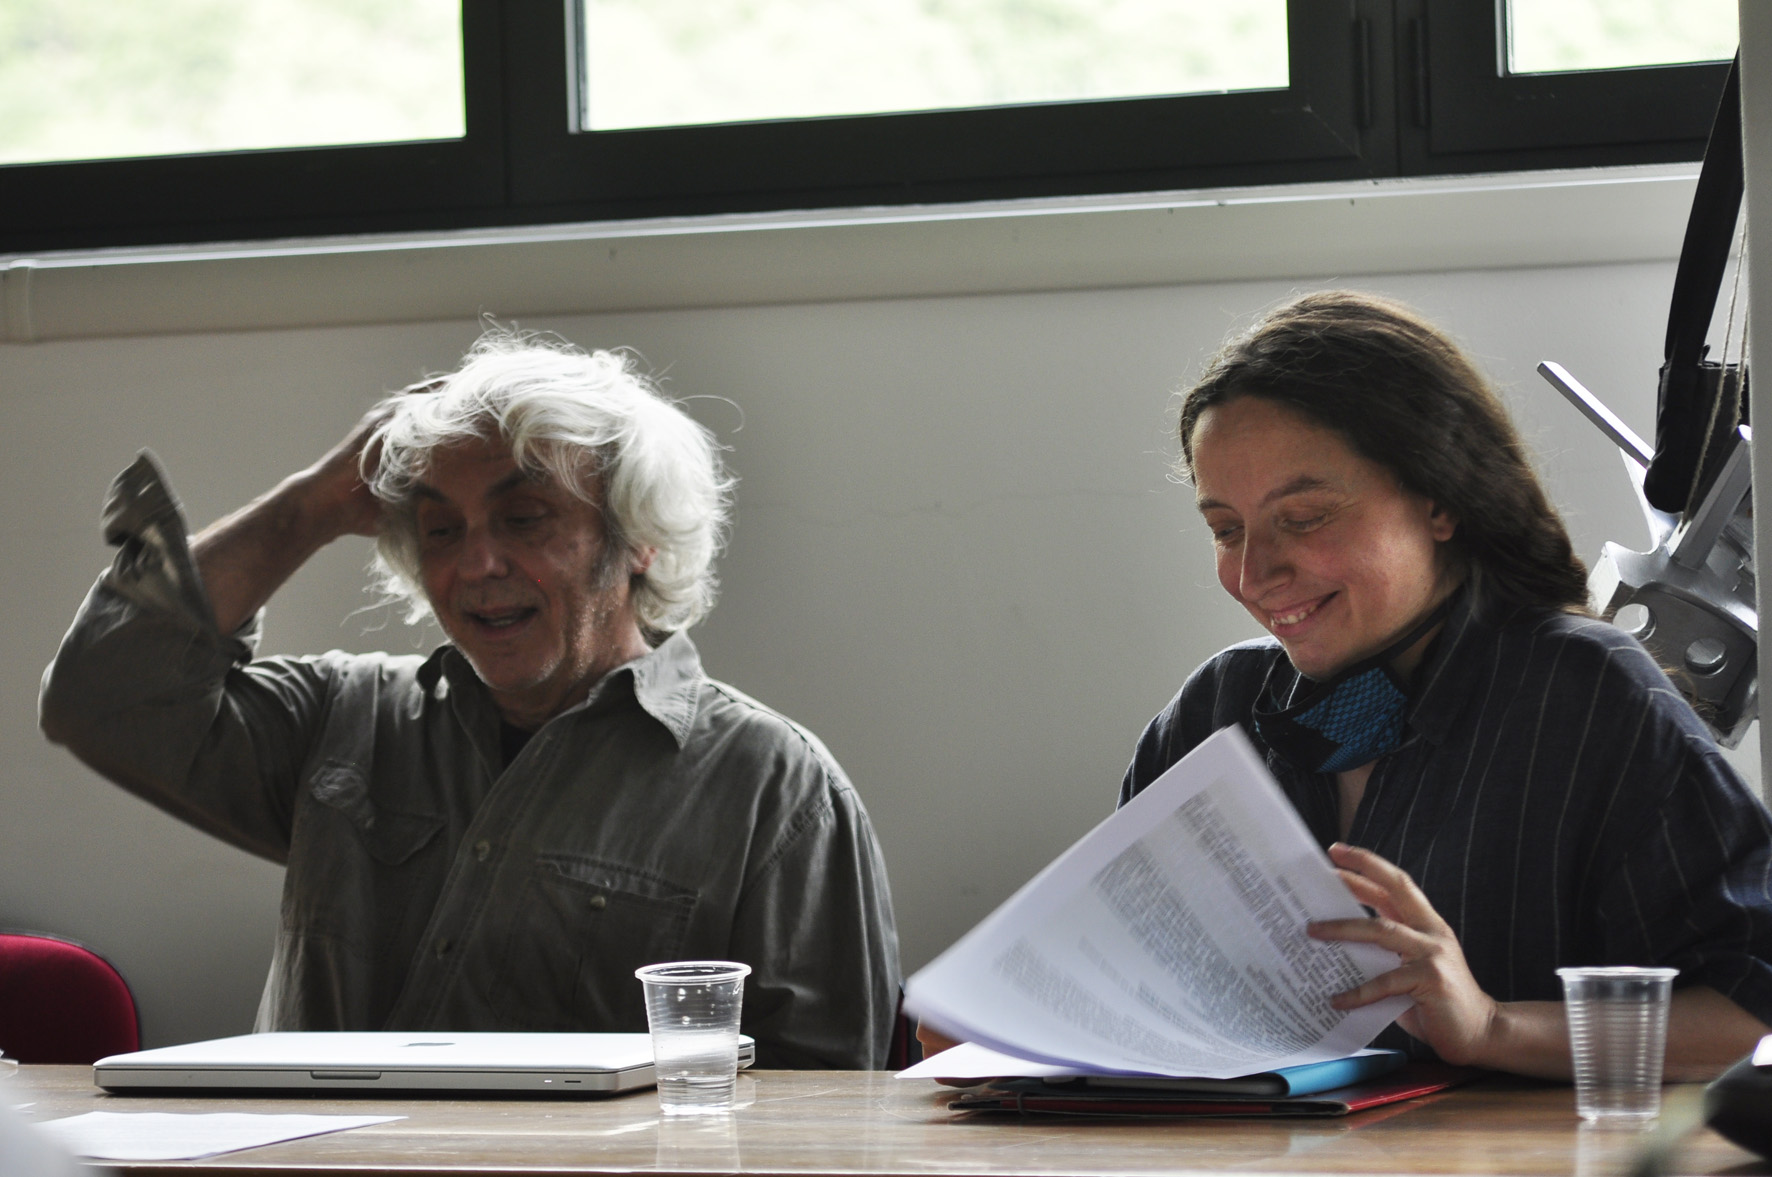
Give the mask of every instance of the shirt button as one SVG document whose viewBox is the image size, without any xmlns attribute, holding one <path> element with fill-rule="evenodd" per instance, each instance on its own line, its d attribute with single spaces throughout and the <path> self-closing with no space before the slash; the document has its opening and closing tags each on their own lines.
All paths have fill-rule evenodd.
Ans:
<svg viewBox="0 0 1772 1177">
<path fill-rule="evenodd" d="M 447 956 L 449 950 L 452 942 L 446 936 L 438 940 L 436 944 L 436 953 L 439 958 Z"/>
<path fill-rule="evenodd" d="M 607 897 L 601 894 L 598 894 L 591 897 L 589 902 L 592 910 L 603 910 L 607 905 Z"/>
<path fill-rule="evenodd" d="M 477 860 L 483 862 L 489 857 L 491 850 L 490 841 L 482 839 L 475 844 L 474 849 L 474 853 Z"/>
</svg>

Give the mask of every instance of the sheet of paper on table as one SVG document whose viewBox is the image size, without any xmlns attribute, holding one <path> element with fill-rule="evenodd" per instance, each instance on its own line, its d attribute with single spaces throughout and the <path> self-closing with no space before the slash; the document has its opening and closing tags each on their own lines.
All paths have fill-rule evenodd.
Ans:
<svg viewBox="0 0 1772 1177">
<path fill-rule="evenodd" d="M 1065 1078 L 1079 1076 L 1084 1072 L 1074 1065 L 1043 1062 L 1026 1059 L 973 1042 L 966 1042 L 921 1061 L 897 1073 L 897 1078 L 908 1079 L 981 1080 L 1004 1077 L 1047 1078 Z"/>
<path fill-rule="evenodd" d="M 1364 915 L 1239 728 L 1216 733 L 1052 863 L 970 932 L 906 983 L 906 1010 L 946 1034 L 1026 1060 L 1076 1068 L 1088 1074 L 1173 1075 L 1226 1078 L 1342 1057 L 1360 1049 L 1410 1005 L 1401 997 L 1343 1014 L 1328 999 L 1398 966 L 1396 955 L 1370 945 L 1315 941 L 1304 931 L 1308 921 Z"/>
<path fill-rule="evenodd" d="M 95 1112 L 40 1122 L 37 1126 L 73 1155 L 96 1160 L 137 1161 L 187 1160 L 402 1119 L 398 1116 L 213 1113 L 205 1114 Z"/>
</svg>

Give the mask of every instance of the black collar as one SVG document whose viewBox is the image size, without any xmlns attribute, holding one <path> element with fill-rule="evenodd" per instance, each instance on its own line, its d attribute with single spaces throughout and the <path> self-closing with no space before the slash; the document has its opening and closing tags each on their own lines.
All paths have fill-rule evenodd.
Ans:
<svg viewBox="0 0 1772 1177">
<path fill-rule="evenodd" d="M 1486 616 L 1468 586 L 1461 590 L 1440 634 L 1429 647 L 1415 673 L 1408 722 L 1412 730 L 1437 746 L 1445 741 L 1458 717 L 1470 706 L 1472 689 L 1485 677 L 1484 653 L 1493 649 L 1497 621 Z"/>
</svg>

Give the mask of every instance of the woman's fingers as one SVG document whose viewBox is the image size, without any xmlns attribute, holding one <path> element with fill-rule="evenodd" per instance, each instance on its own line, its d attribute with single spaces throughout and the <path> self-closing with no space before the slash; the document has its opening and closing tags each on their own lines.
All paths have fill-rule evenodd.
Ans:
<svg viewBox="0 0 1772 1177">
<path fill-rule="evenodd" d="M 1358 902 L 1385 917 L 1401 921 L 1401 914 L 1392 901 L 1390 892 L 1378 884 L 1356 873 L 1338 868 L 1337 873 L 1343 883 Z"/>
<path fill-rule="evenodd" d="M 1369 943 L 1388 948 L 1405 957 L 1413 957 L 1434 944 L 1434 939 L 1428 934 L 1386 917 L 1381 916 L 1313 921 L 1307 927 L 1307 933 L 1315 939 Z"/>
<path fill-rule="evenodd" d="M 1391 997 L 1400 996 L 1414 996 L 1422 983 L 1420 965 L 1407 964 L 1379 976 L 1353 989 L 1333 995 L 1330 999 L 1331 1007 L 1341 1011 L 1354 1010 Z"/>
<path fill-rule="evenodd" d="M 1407 873 L 1384 858 L 1368 850 L 1336 842 L 1329 847 L 1328 854 L 1332 862 L 1341 869 L 1350 871 L 1394 892 L 1414 891 L 1420 893 Z"/>
<path fill-rule="evenodd" d="M 1371 852 L 1337 843 L 1328 853 L 1353 898 L 1377 913 L 1373 917 L 1324 920 L 1308 925 L 1312 938 L 1373 944 L 1394 952 L 1401 960 L 1399 967 L 1330 999 L 1335 1009 L 1350 1011 L 1396 995 L 1410 998 L 1414 1004 L 1401 1020 L 1406 1030 L 1429 1043 L 1449 1062 L 1480 1060 L 1491 1047 L 1497 1006 L 1474 980 L 1454 933 L 1406 872 Z"/>
<path fill-rule="evenodd" d="M 1430 902 L 1407 872 L 1368 850 L 1337 843 L 1328 848 L 1329 857 L 1359 901 L 1378 910 L 1381 914 L 1418 929 L 1437 932 L 1449 930 Z M 1360 882 L 1349 882 L 1349 874 Z"/>
</svg>

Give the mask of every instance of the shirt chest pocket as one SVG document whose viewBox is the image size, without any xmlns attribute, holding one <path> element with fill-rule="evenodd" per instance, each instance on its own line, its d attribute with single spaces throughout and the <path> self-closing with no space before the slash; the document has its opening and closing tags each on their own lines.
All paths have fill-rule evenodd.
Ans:
<svg viewBox="0 0 1772 1177">
<path fill-rule="evenodd" d="M 384 907 L 405 908 L 421 880 L 439 867 L 437 848 L 428 856 L 421 854 L 436 841 L 444 820 L 432 814 L 402 811 L 372 803 L 366 775 L 354 765 L 327 762 L 311 773 L 304 793 L 298 798 L 288 885 L 285 889 L 284 918 L 287 925 L 351 942 L 366 950 L 376 938 Z"/>
<path fill-rule="evenodd" d="M 308 791 L 314 800 L 345 820 L 371 858 L 384 866 L 399 867 L 430 841 L 443 824 L 442 819 L 428 814 L 409 812 L 372 804 L 365 775 L 354 766 L 327 762 L 310 776 Z"/>
<path fill-rule="evenodd" d="M 633 972 L 643 965 L 680 958 L 698 898 L 696 890 L 645 872 L 586 857 L 544 854 L 537 857 L 523 889 L 503 951 L 503 977 L 494 1000 L 504 1023 L 534 1031 L 645 1031 L 646 1021 L 640 983 Z"/>
</svg>

